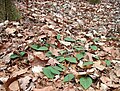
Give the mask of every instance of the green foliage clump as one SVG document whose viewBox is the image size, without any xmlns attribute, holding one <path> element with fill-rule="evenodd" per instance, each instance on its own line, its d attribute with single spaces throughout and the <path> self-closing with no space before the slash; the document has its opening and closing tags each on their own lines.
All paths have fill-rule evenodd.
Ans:
<svg viewBox="0 0 120 91">
<path fill-rule="evenodd" d="M 89 4 L 98 4 L 102 1 L 100 0 L 87 0 L 91 3 Z"/>
</svg>

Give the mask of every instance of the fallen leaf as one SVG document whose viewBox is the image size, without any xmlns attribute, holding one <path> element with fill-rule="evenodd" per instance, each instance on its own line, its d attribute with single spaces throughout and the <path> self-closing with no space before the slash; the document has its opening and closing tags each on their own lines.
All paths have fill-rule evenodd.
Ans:
<svg viewBox="0 0 120 91">
<path fill-rule="evenodd" d="M 46 65 L 50 65 L 53 66 L 57 64 L 59 64 L 59 63 L 56 59 L 52 58 L 50 58 L 47 63 Z"/>
<path fill-rule="evenodd" d="M 33 55 L 38 58 L 42 60 L 46 60 L 46 57 L 44 53 L 42 52 L 34 52 Z"/>
<path fill-rule="evenodd" d="M 9 34 L 13 34 L 16 30 L 16 28 L 12 27 L 14 28 L 6 28 L 5 31 Z"/>
<path fill-rule="evenodd" d="M 15 81 L 11 83 L 9 87 L 11 91 L 20 91 L 19 85 L 18 81 Z"/>
<path fill-rule="evenodd" d="M 103 71 L 105 68 L 105 66 L 101 65 L 101 61 L 96 61 L 98 62 L 94 62 L 93 67 L 97 68 L 98 70 Z"/>
<path fill-rule="evenodd" d="M 49 50 L 51 51 L 53 55 L 58 56 L 59 56 L 59 49 L 56 49 L 52 47 L 50 47 Z"/>
<path fill-rule="evenodd" d="M 31 89 L 31 91 L 34 87 L 34 85 L 32 81 L 31 82 L 32 78 L 29 76 L 25 76 L 24 78 L 20 78 L 19 80 L 20 86 L 23 91 L 29 90 L 30 87 Z"/>
<path fill-rule="evenodd" d="M 53 87 L 54 86 L 47 86 L 49 87 L 45 87 L 41 89 L 36 89 L 38 88 L 33 89 L 33 91 L 55 91 Z"/>
<path fill-rule="evenodd" d="M 32 67 L 32 72 L 35 73 L 39 73 L 43 71 L 43 69 L 42 71 L 43 67 L 38 65 L 39 66 L 36 66 Z"/>
<path fill-rule="evenodd" d="M 60 40 L 59 41 L 60 43 L 66 46 L 68 46 L 72 44 L 69 42 L 64 41 Z"/>
<path fill-rule="evenodd" d="M 105 76 L 101 76 L 100 79 L 104 84 L 108 86 L 108 85 L 112 84 L 112 82 L 110 78 Z"/>
</svg>

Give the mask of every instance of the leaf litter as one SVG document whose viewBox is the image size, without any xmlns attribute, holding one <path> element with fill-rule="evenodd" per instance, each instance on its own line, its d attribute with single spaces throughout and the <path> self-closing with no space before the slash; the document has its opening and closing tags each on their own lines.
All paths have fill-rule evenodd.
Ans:
<svg viewBox="0 0 120 91">
<path fill-rule="evenodd" d="M 86 88 L 89 91 L 108 91 L 106 90 L 115 91 L 120 91 L 120 79 L 119 81 L 120 73 L 120 54 L 120 31 L 119 25 L 120 21 L 119 14 L 120 13 L 119 8 L 120 2 L 116 0 L 112 1 L 108 0 L 108 2 L 103 0 L 101 3 L 93 5 L 88 2 L 84 1 L 62 1 L 64 0 L 58 1 L 54 0 L 50 1 L 46 1 L 36 0 L 33 2 L 30 0 L 29 3 L 28 9 L 23 1 L 17 2 L 17 6 L 23 15 L 23 18 L 18 22 L 5 20 L 7 21 L 0 23 L 0 69 L 0 80 L 2 84 L 0 84 L 7 91 L 11 90 L 36 91 L 85 91 Z"/>
</svg>

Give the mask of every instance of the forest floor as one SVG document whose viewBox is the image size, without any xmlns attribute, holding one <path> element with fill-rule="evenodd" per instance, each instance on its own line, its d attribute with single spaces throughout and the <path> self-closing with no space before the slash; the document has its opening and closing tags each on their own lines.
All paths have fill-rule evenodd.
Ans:
<svg viewBox="0 0 120 91">
<path fill-rule="evenodd" d="M 120 2 L 112 0 L 111 2 L 103 1 L 99 4 L 93 5 L 88 2 L 84 1 L 65 1 L 61 0 L 49 1 L 34 0 L 29 2 L 28 10 L 26 7 L 25 2 L 21 1 L 16 3 L 16 4 L 20 11 L 23 17 L 20 21 L 13 21 L 11 22 L 7 20 L 4 22 L 0 23 L 0 91 L 120 91 Z"/>
</svg>

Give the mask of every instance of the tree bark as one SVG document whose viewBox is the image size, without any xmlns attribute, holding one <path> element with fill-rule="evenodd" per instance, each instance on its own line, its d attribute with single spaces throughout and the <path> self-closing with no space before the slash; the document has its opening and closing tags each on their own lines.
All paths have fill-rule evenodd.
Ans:
<svg viewBox="0 0 120 91">
<path fill-rule="evenodd" d="M 21 18 L 20 14 L 13 1 L 14 0 L 0 0 L 0 20 L 1 22 L 5 20 L 19 20 Z"/>
</svg>

